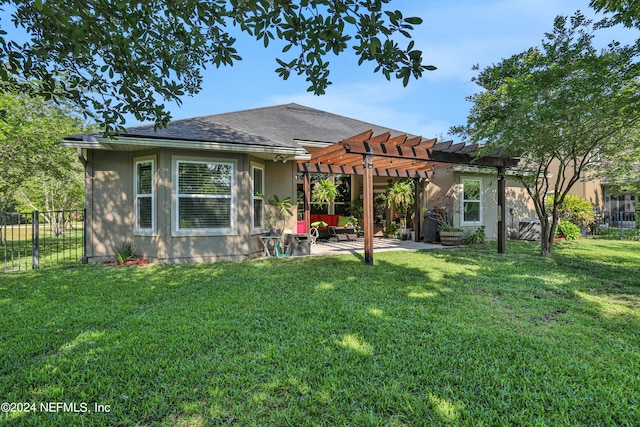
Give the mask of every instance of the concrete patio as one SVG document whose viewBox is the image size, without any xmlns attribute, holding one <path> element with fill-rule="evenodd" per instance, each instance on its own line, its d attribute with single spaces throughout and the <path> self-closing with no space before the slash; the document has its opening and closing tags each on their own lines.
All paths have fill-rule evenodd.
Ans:
<svg viewBox="0 0 640 427">
<path fill-rule="evenodd" d="M 310 245 L 311 251 L 311 256 L 322 255 L 334 255 L 350 253 L 355 254 L 364 254 L 364 238 L 359 238 L 354 241 L 341 241 L 337 242 L 327 241 L 319 241 L 314 244 Z M 450 246 L 443 246 L 439 244 L 435 244 L 405 240 L 382 238 L 374 238 L 374 252 L 398 251 L 403 250 L 438 249 L 442 249 L 453 248 Z"/>
</svg>

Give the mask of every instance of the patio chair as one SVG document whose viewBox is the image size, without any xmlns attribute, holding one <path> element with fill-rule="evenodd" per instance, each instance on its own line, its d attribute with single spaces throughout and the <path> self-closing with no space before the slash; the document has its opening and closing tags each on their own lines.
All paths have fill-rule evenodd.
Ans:
<svg viewBox="0 0 640 427">
<path fill-rule="evenodd" d="M 318 239 L 320 233 L 319 232 L 318 227 L 327 227 L 327 223 L 323 221 L 317 221 L 312 223 L 309 231 L 310 239 L 310 244 L 316 244 L 316 240 Z"/>
<path fill-rule="evenodd" d="M 309 232 L 310 240 L 310 244 L 316 244 L 316 241 L 319 236 L 319 232 L 317 228 L 318 227 L 311 227 Z"/>
</svg>

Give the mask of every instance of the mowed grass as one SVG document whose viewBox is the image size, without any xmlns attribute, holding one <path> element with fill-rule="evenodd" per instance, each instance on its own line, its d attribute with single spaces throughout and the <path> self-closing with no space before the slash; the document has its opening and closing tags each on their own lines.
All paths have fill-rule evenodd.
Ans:
<svg viewBox="0 0 640 427">
<path fill-rule="evenodd" d="M 494 245 L 451 250 L 376 253 L 374 267 L 366 267 L 358 256 L 275 259 L 203 265 L 107 268 L 100 266 L 77 266 L 0 276 L 0 401 L 36 403 L 36 412 L 11 412 L 0 415 L 0 425 L 128 425 L 132 426 L 285 425 L 429 426 L 446 425 L 557 425 L 640 426 L 640 247 L 637 242 L 582 241 L 557 243 L 553 260 L 540 258 L 537 245 L 510 241 L 505 255 L 497 255 Z M 44 402 L 76 403 L 78 411 L 43 412 L 39 405 Z M 109 406 L 109 412 L 95 413 L 94 404 Z"/>
<path fill-rule="evenodd" d="M 71 228 L 65 233 L 55 237 L 49 227 L 41 227 L 39 237 L 37 263 L 40 267 L 48 267 L 56 265 L 73 264 L 80 262 L 83 255 L 83 231 L 81 227 Z M 22 230 L 19 234 L 16 225 L 12 229 L 0 230 L 3 234 L 0 239 L 0 273 L 22 271 L 31 269 L 34 262 L 34 242 L 31 238 L 31 228 L 27 233 Z"/>
</svg>

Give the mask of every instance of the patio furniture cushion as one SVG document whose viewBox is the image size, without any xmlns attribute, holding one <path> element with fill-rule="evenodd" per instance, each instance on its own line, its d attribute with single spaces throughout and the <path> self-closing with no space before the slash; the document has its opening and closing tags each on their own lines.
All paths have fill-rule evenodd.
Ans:
<svg viewBox="0 0 640 427">
<path fill-rule="evenodd" d="M 326 226 L 322 227 L 317 227 L 319 234 L 318 238 L 323 239 L 327 239 L 331 237 L 336 237 L 336 234 L 345 233 L 355 233 L 355 229 L 348 227 L 338 225 L 340 218 L 345 218 L 349 221 L 349 217 L 346 217 L 335 214 L 310 214 L 310 221 L 312 224 L 319 221 L 325 222 Z M 335 231 L 337 227 L 340 227 L 339 231 Z"/>
<path fill-rule="evenodd" d="M 337 226 L 347 226 L 350 220 L 350 217 L 344 216 L 340 216 L 338 217 Z"/>
</svg>

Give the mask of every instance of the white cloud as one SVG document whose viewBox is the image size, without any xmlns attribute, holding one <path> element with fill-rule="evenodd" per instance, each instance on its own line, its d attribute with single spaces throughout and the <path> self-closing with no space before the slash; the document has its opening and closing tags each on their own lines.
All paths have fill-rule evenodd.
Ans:
<svg viewBox="0 0 640 427">
<path fill-rule="evenodd" d="M 426 80 L 435 82 L 451 80 L 467 82 L 476 74 L 470 68 L 475 64 L 485 67 L 497 62 L 501 59 L 523 51 L 530 47 L 539 45 L 545 33 L 552 30 L 555 15 L 570 15 L 580 8 L 584 12 L 588 12 L 588 0 L 495 0 L 491 1 L 444 2 L 435 4 L 421 3 L 422 7 L 416 11 L 424 20 L 415 35 L 416 46 L 422 48 L 426 61 L 438 67 L 438 71 L 426 75 Z"/>
</svg>

